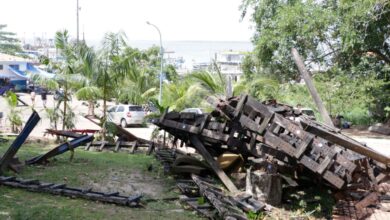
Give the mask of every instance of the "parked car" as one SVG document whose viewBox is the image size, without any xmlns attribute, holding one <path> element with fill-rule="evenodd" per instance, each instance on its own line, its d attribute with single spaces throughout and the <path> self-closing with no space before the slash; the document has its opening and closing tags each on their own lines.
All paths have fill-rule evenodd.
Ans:
<svg viewBox="0 0 390 220">
<path fill-rule="evenodd" d="M 182 112 L 193 113 L 200 114 L 204 114 L 206 113 L 204 109 L 200 108 L 187 108 L 181 111 Z"/>
<path fill-rule="evenodd" d="M 300 108 L 301 112 L 307 116 L 308 116 L 308 118 L 312 120 L 316 120 L 315 114 L 313 110 L 309 108 Z"/>
<path fill-rule="evenodd" d="M 142 107 L 137 105 L 117 105 L 110 107 L 107 112 L 108 114 L 107 113 L 108 120 L 122 127 L 126 127 L 129 125 L 139 125 L 143 124 L 145 116 L 145 113 Z"/>
</svg>

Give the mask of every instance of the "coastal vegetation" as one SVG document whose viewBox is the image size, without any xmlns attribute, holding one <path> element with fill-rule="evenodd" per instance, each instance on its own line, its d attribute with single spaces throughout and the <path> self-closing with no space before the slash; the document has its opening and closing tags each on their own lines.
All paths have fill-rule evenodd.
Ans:
<svg viewBox="0 0 390 220">
<path fill-rule="evenodd" d="M 7 25 L 3 24 L 0 24 L 0 52 L 10 54 L 14 54 L 22 51 L 22 49 L 19 43 L 20 41 L 16 38 L 16 34 L 12 32 L 6 31 Z"/>
<path fill-rule="evenodd" d="M 390 2 L 386 0 L 330 1 L 297 0 L 291 1 L 278 1 L 243 0 L 241 6 L 242 16 L 249 16 L 255 24 L 255 32 L 253 40 L 255 47 L 253 54 L 246 59 L 244 63 L 245 78 L 241 84 L 251 83 L 257 85 L 247 86 L 246 90 L 260 98 L 268 98 L 272 97 L 291 104 L 299 103 L 308 106 L 314 107 L 307 92 L 306 88 L 296 83 L 300 78 L 299 74 L 295 67 L 290 50 L 294 47 L 305 57 L 306 63 L 311 69 L 321 96 L 331 114 L 342 114 L 349 120 L 359 124 L 367 124 L 375 120 L 382 121 L 389 120 L 390 92 L 390 39 L 389 35 L 390 15 Z M 278 82 L 264 84 L 265 79 L 271 79 Z M 258 88 L 262 88 L 266 91 L 259 92 Z"/>
<path fill-rule="evenodd" d="M 370 124 L 377 121 L 384 122 L 390 118 L 390 54 L 390 41 L 388 29 L 390 13 L 390 2 L 381 0 L 337 1 L 275 1 L 243 0 L 240 8 L 243 17 L 250 16 L 255 25 L 255 32 L 253 38 L 254 50 L 246 56 L 242 64 L 243 76 L 233 84 L 233 95 L 247 93 L 262 100 L 273 99 L 292 105 L 300 105 L 316 109 L 306 88 L 300 81 L 300 77 L 290 54 L 291 47 L 295 47 L 303 56 L 312 73 L 317 87 L 326 107 L 332 116 L 341 115 L 354 124 Z M 123 103 L 130 103 L 155 107 L 152 109 L 165 108 L 180 110 L 189 107 L 208 107 L 205 97 L 226 95 L 228 82 L 215 65 L 211 64 L 213 71 L 197 71 L 184 75 L 178 75 L 174 66 L 165 64 L 164 73 L 163 94 L 161 104 L 157 102 L 159 86 L 160 48 L 155 46 L 145 50 L 131 47 L 124 33 L 107 33 L 98 47 L 90 47 L 83 41 L 71 41 L 67 30 L 56 32 L 55 45 L 64 59 L 57 61 L 47 59 L 43 60 L 57 76 L 54 80 L 34 80 L 47 88 L 64 90 L 64 97 L 61 101 L 61 117 L 64 128 L 72 125 L 67 103 L 72 95 L 87 102 L 89 107 L 88 114 L 94 115 L 96 100 L 103 100 L 103 114 L 101 118 L 106 119 L 107 101 L 112 100 Z M 19 50 L 13 33 L 2 31 L 6 26 L 0 25 L 0 50 L 11 53 Z"/>
</svg>

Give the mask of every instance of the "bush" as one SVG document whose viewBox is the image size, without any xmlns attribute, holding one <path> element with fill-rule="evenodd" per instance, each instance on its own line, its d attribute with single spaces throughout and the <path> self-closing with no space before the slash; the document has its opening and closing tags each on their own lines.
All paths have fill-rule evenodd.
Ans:
<svg viewBox="0 0 390 220">
<path fill-rule="evenodd" d="M 369 125 L 374 122 L 373 121 L 371 116 L 368 110 L 367 109 L 359 108 L 354 108 L 349 111 L 345 111 L 347 112 L 343 115 L 346 121 L 352 122 L 353 125 Z"/>
</svg>

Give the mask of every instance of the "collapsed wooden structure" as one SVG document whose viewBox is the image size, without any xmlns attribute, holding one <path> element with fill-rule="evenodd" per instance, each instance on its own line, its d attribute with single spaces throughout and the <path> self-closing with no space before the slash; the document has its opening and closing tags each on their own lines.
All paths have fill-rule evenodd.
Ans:
<svg viewBox="0 0 390 220">
<path fill-rule="evenodd" d="M 216 109 L 210 114 L 180 113 L 175 111 L 167 112 L 152 122 L 173 136 L 175 144 L 179 143 L 196 149 L 203 157 L 228 190 L 237 195 L 240 191 L 222 169 L 214 158 L 219 156 L 226 152 L 232 152 L 240 155 L 248 162 L 252 157 L 253 161 L 261 161 L 264 170 L 275 170 L 279 173 L 285 175 L 298 174 L 309 175 L 314 179 L 334 189 L 346 192 L 351 189 L 359 189 L 359 192 L 353 192 L 361 195 L 356 201 L 356 208 L 363 208 L 378 202 L 380 200 L 367 199 L 368 192 L 376 192 L 378 188 L 388 180 L 388 169 L 390 162 L 389 158 L 344 135 L 338 130 L 315 121 L 311 120 L 297 109 L 290 106 L 277 103 L 273 100 L 260 102 L 247 95 L 243 95 L 225 100 L 212 101 Z"/>
</svg>

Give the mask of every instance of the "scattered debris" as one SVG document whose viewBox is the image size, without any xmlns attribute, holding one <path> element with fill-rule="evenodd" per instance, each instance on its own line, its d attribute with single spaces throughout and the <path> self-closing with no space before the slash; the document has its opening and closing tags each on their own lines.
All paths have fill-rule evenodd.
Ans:
<svg viewBox="0 0 390 220">
<path fill-rule="evenodd" d="M 107 148 L 113 148 L 113 152 L 118 152 L 122 150 L 126 151 L 132 154 L 136 152 L 139 147 L 143 147 L 147 148 L 147 154 L 150 155 L 155 147 L 155 143 L 151 141 L 140 138 L 137 137 L 125 129 L 113 123 L 112 124 L 115 129 L 115 135 L 117 136 L 117 140 L 113 143 L 108 141 L 102 141 L 90 142 L 85 148 L 85 150 L 89 150 L 93 147 L 96 147 L 99 152 Z M 101 126 L 100 120 L 99 118 L 88 116 L 84 117 L 93 123 L 98 126 Z"/>
<path fill-rule="evenodd" d="M 35 157 L 26 161 L 26 165 L 29 165 L 43 163 L 47 163 L 49 158 L 51 158 L 64 153 L 68 151 L 73 151 L 73 149 L 79 147 L 77 146 L 83 145 L 92 141 L 93 140 L 93 136 L 88 135 L 84 135 L 80 137 L 78 137 L 68 142 L 66 142 L 54 148 L 45 154 Z"/>
<path fill-rule="evenodd" d="M 13 159 L 20 148 L 26 140 L 29 135 L 33 129 L 37 124 L 39 122 L 40 118 L 37 112 L 33 111 L 25 126 L 19 135 L 18 135 L 9 148 L 0 160 L 0 174 L 1 174 L 6 171 L 9 167 L 13 170 L 16 171 L 15 166 L 13 169 L 11 164 L 11 162 L 16 160 L 17 159 Z M 19 166 L 19 163 L 16 165 Z"/>
<path fill-rule="evenodd" d="M 165 148 L 166 139 L 163 145 L 139 138 L 119 126 L 115 126 L 117 139 L 115 143 L 104 141 L 93 142 L 94 137 L 86 133 L 95 133 L 95 130 L 77 130 L 61 131 L 48 129 L 47 133 L 74 139 L 58 146 L 45 154 L 26 161 L 27 165 L 46 162 L 50 158 L 86 144 L 86 151 L 95 146 L 100 150 L 113 147 L 115 152 L 126 150 L 133 154 L 139 147 L 147 147 L 147 155 L 155 151 L 155 156 L 162 162 L 166 173 L 171 173 L 180 178 L 177 182 L 177 186 L 183 194 L 180 200 L 208 218 L 245 219 L 252 214 L 269 213 L 282 203 L 283 181 L 290 187 L 298 187 L 303 180 L 321 184 L 333 191 L 338 202 L 332 216 L 336 218 L 364 218 L 378 211 L 387 212 L 390 208 L 383 203 L 390 201 L 390 190 L 389 175 L 390 158 L 375 151 L 353 139 L 340 133 L 338 129 L 315 121 L 290 106 L 278 103 L 274 100 L 260 102 L 247 95 L 243 95 L 225 100 L 209 101 L 216 107 L 211 114 L 199 114 L 184 112 L 166 111 L 160 118 L 152 120 L 155 124 L 173 137 L 171 145 L 176 148 Z M 112 193 L 95 192 L 90 189 L 69 188 L 64 184 L 42 183 L 37 180 L 26 180 L 9 177 L 0 176 L 0 184 L 34 191 L 81 198 L 135 207 L 139 205 L 141 196 L 121 196 L 118 192 Z M 17 171 L 21 164 L 15 157 L 16 153 L 40 119 L 38 114 L 34 111 L 20 135 L 16 139 L 0 161 L 0 174 L 9 168 Z M 193 147 L 197 153 L 190 153 L 179 150 L 177 146 Z M 223 186 L 212 179 L 213 175 L 217 175 Z M 148 170 L 154 169 L 149 165 Z"/>
<path fill-rule="evenodd" d="M 117 192 L 106 193 L 93 191 L 92 189 L 83 189 L 71 187 L 67 187 L 66 184 L 43 183 L 38 180 L 27 180 L 14 177 L 8 177 L 0 176 L 0 185 L 4 185 L 6 186 L 25 189 L 29 191 L 37 192 L 41 192 L 64 196 L 81 198 L 90 200 L 116 204 L 119 205 L 134 207 L 138 207 L 142 196 L 140 195 L 129 196 L 125 196 L 121 195 Z"/>
<path fill-rule="evenodd" d="M 353 200 L 357 209 L 379 203 L 379 199 L 374 199 L 374 195 L 378 198 L 386 193 L 375 191 L 376 186 L 388 180 L 388 168 L 390 162 L 389 158 L 342 134 L 337 129 L 312 120 L 290 106 L 277 103 L 273 100 L 260 102 L 247 95 L 243 95 L 225 100 L 212 101 L 216 109 L 210 114 L 181 113 L 168 110 L 159 118 L 152 122 L 173 136 L 174 147 L 179 140 L 182 145 L 195 148 L 229 191 L 233 198 L 239 198 L 245 188 L 250 199 L 268 204 L 279 204 L 281 199 L 281 180 L 286 181 L 292 185 L 297 185 L 295 180 L 308 176 L 314 181 L 330 187 L 335 191 L 341 190 L 347 193 L 355 193 L 360 192 L 361 196 Z M 243 172 L 250 170 L 246 175 L 246 187 L 237 187 L 222 168 L 223 164 L 217 159 L 227 153 L 236 154 L 243 158 L 244 162 L 241 166 Z M 225 208 L 219 207 L 222 197 L 213 192 L 199 190 L 219 212 L 221 217 L 225 216 Z M 156 152 L 158 158 L 172 165 L 178 157 L 163 153 Z M 244 213 L 250 210 L 237 205 Z"/>
</svg>

